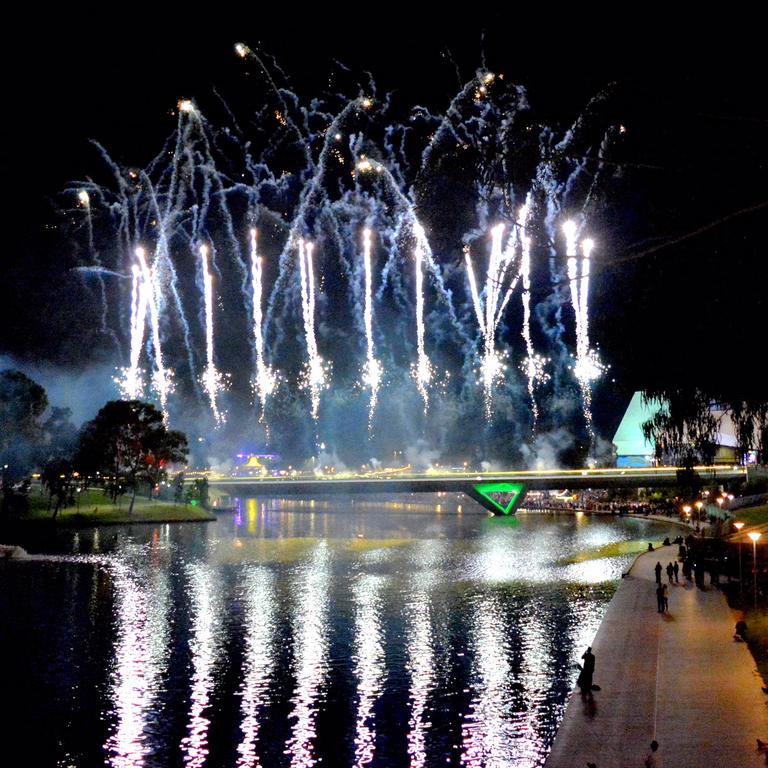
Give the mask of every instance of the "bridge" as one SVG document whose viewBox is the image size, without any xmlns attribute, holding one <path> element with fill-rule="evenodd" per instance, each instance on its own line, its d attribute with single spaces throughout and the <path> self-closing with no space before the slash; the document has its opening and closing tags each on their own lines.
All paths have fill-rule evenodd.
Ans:
<svg viewBox="0 0 768 768">
<path fill-rule="evenodd" d="M 494 515 L 509 515 L 515 512 L 529 490 L 570 490 L 654 487 L 672 487 L 679 484 L 678 467 L 650 467 L 646 468 L 511 471 L 507 472 L 383 472 L 357 475 L 281 476 L 234 477 L 216 474 L 208 474 L 210 489 L 233 497 L 254 496 L 305 496 L 395 493 L 423 493 L 454 492 L 466 494 Z M 704 484 L 711 485 L 746 478 L 747 468 L 730 466 L 698 466 L 693 469 Z"/>
</svg>

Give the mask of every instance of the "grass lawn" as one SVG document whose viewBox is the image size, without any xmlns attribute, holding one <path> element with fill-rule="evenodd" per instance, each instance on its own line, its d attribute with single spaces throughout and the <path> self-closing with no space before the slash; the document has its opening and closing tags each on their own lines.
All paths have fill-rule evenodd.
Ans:
<svg viewBox="0 0 768 768">
<path fill-rule="evenodd" d="M 759 506 L 735 510 L 730 513 L 736 521 L 743 522 L 749 527 L 764 524 L 768 524 L 768 505 L 763 505 Z"/>
<path fill-rule="evenodd" d="M 133 513 L 129 516 L 130 497 L 124 494 L 115 505 L 103 492 L 96 490 L 89 490 L 80 494 L 79 504 L 60 509 L 55 524 L 60 525 L 77 525 L 81 526 L 123 523 L 205 521 L 214 520 L 216 516 L 201 507 L 136 497 Z M 33 491 L 29 497 L 29 510 L 27 514 L 12 521 L 16 523 L 51 521 L 53 512 L 49 505 L 49 497 Z"/>
</svg>

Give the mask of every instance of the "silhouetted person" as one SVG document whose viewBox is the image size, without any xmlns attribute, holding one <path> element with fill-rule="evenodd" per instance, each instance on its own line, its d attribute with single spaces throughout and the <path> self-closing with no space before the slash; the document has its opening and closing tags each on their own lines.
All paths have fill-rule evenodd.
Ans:
<svg viewBox="0 0 768 768">
<path fill-rule="evenodd" d="M 644 768 L 655 768 L 659 765 L 656 757 L 656 753 L 659 746 L 657 741 L 653 740 L 650 745 L 650 750 L 647 754 L 644 760 Z"/>
<path fill-rule="evenodd" d="M 676 560 L 673 565 L 673 570 L 675 583 L 679 583 L 678 575 L 679 573 L 680 568 L 679 564 Z"/>
<path fill-rule="evenodd" d="M 588 695 L 592 697 L 592 689 L 593 677 L 595 666 L 595 656 L 591 651 L 591 647 L 588 647 L 582 656 L 583 662 L 583 666 L 576 664 L 581 671 L 577 679 L 577 684 L 583 697 Z"/>
<path fill-rule="evenodd" d="M 661 588 L 662 589 L 663 605 L 663 611 L 668 612 L 669 607 L 668 588 L 665 583 Z"/>
<path fill-rule="evenodd" d="M 674 568 L 671 562 L 670 562 L 666 568 L 666 572 L 668 577 L 669 583 L 672 584 L 673 582 L 673 578 Z"/>
<path fill-rule="evenodd" d="M 662 586 L 660 585 L 656 588 L 657 604 L 657 612 L 662 613 L 664 609 L 664 598 Z"/>
<path fill-rule="evenodd" d="M 655 570 L 655 577 L 656 583 L 660 584 L 661 580 L 662 566 L 660 562 L 657 562 L 657 563 L 654 570 Z"/>
</svg>

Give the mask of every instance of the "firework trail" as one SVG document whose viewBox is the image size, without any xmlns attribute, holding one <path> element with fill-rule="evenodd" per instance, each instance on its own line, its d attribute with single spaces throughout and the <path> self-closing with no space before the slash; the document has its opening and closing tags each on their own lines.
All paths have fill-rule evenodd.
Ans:
<svg viewBox="0 0 768 768">
<path fill-rule="evenodd" d="M 574 368 L 574 374 L 581 391 L 584 416 L 591 439 L 595 438 L 592 420 L 591 405 L 592 394 L 591 389 L 591 382 L 600 376 L 604 368 L 600 362 L 596 352 L 590 349 L 589 334 L 588 300 L 591 253 L 595 245 L 591 239 L 585 239 L 581 242 L 582 250 L 582 259 L 579 265 L 578 258 L 577 224 L 570 220 L 562 225 L 566 240 L 567 271 L 571 294 L 571 299 L 575 317 L 576 333 L 576 362 Z"/>
<path fill-rule="evenodd" d="M 326 368 L 323 359 L 319 356 L 315 331 L 315 300 L 314 275 L 312 255 L 313 245 L 301 239 L 299 243 L 299 253 L 302 306 L 307 354 L 307 360 L 304 377 L 304 382 L 310 393 L 311 407 L 311 416 L 316 422 L 319 414 L 320 394 L 328 385 Z"/>
<path fill-rule="evenodd" d="M 545 381 L 547 377 L 545 371 L 546 359 L 536 354 L 533 345 L 530 323 L 531 315 L 530 301 L 531 295 L 530 271 L 531 263 L 531 238 L 527 231 L 531 209 L 531 197 L 529 193 L 525 205 L 521 207 L 518 218 L 519 236 L 521 248 L 520 274 L 522 282 L 523 325 L 521 332 L 525 345 L 527 355 L 521 365 L 521 370 L 525 373 L 527 381 L 527 388 L 531 404 L 532 427 L 535 432 L 539 416 L 539 409 L 535 394 L 536 384 Z"/>
<path fill-rule="evenodd" d="M 143 371 L 139 368 L 140 356 L 144 341 L 144 334 L 146 318 L 148 290 L 143 283 L 141 269 L 138 265 L 133 265 L 132 278 L 130 337 L 130 367 L 125 371 L 124 376 L 118 384 L 124 397 L 131 400 L 140 398 L 143 393 Z"/>
<path fill-rule="evenodd" d="M 364 323 L 366 339 L 366 360 L 363 373 L 363 382 L 370 390 L 370 397 L 368 423 L 369 435 L 373 430 L 373 420 L 377 402 L 378 393 L 381 383 L 383 371 L 381 364 L 375 357 L 373 330 L 373 285 L 371 252 L 372 248 L 371 239 L 371 231 L 366 228 L 363 233 L 363 249 L 365 280 L 365 294 Z"/>
<path fill-rule="evenodd" d="M 486 274 L 486 279 L 483 294 L 479 293 L 471 258 L 469 247 L 465 247 L 465 261 L 473 304 L 478 324 L 483 340 L 483 349 L 480 367 L 484 398 L 485 415 L 489 421 L 492 416 L 493 384 L 501 378 L 504 368 L 501 358 L 496 349 L 496 332 L 507 304 L 518 282 L 519 275 L 509 278 L 511 264 L 514 260 L 514 240 L 505 247 L 501 244 L 505 225 L 499 224 L 492 228 L 492 247 Z"/>
<path fill-rule="evenodd" d="M 149 313 L 152 336 L 152 345 L 155 364 L 155 370 L 152 377 L 153 387 L 157 393 L 162 411 L 167 421 L 168 415 L 167 404 L 169 395 L 172 390 L 172 378 L 170 372 L 165 368 L 160 335 L 160 312 L 158 294 L 154 270 L 149 267 L 144 249 L 140 247 L 135 250 L 141 272 L 142 282 L 142 291 L 145 291 L 149 308 Z"/>
<path fill-rule="evenodd" d="M 215 129 L 190 100 L 179 101 L 177 128 L 146 169 L 121 168 L 100 149 L 114 176 L 116 189 L 103 188 L 89 180 L 70 188 L 88 215 L 88 239 L 95 270 L 102 270 L 95 250 L 116 255 L 102 275 L 131 276 L 129 365 L 124 371 L 124 391 L 138 397 L 143 385 L 142 348 L 148 349 L 153 386 L 166 413 L 172 368 L 183 367 L 185 378 L 219 423 L 224 378 L 215 364 L 225 369 L 250 349 L 254 367 L 237 386 L 251 387 L 258 417 L 268 434 L 267 405 L 277 393 L 277 368 L 297 365 L 290 339 L 303 332 L 306 350 L 300 382 L 309 392 L 311 418 L 318 436 L 321 395 L 330 383 L 330 367 L 318 354 L 317 324 L 343 345 L 336 364 L 349 366 L 368 393 L 368 434 L 372 440 L 375 413 L 383 407 L 384 367 L 393 383 L 411 377 L 426 415 L 437 385 L 433 361 L 459 366 L 468 374 L 479 366 L 482 387 L 470 387 L 471 374 L 450 393 L 476 392 L 456 405 L 456 413 L 475 408 L 481 398 L 490 419 L 495 385 L 504 370 L 501 340 L 509 338 L 505 312 L 519 281 L 522 289 L 522 340 L 525 350 L 512 373 L 527 383 L 527 397 L 513 385 L 503 391 L 512 406 L 531 412 L 534 429 L 546 414 L 537 401 L 549 359 L 536 353 L 530 318 L 540 321 L 542 350 L 554 358 L 551 397 L 566 394 L 567 356 L 564 307 L 570 295 L 577 335 L 573 369 L 591 429 L 590 382 L 599 374 L 599 362 L 589 346 L 589 247 L 572 232 L 568 240 L 566 269 L 554 233 L 565 204 L 576 210 L 588 187 L 578 227 L 601 199 L 597 177 L 585 184 L 585 157 L 594 158 L 594 105 L 561 136 L 531 121 L 525 90 L 483 69 L 458 92 L 442 115 L 414 105 L 408 121 L 389 120 L 397 104 L 377 97 L 372 82 L 351 94 L 329 93 L 305 105 L 288 87 L 278 67 L 240 43 L 234 53 L 258 66 L 263 86 L 255 120 L 240 123 L 224 102 L 227 124 Z M 468 254 L 462 260 L 459 243 L 468 241 L 464 221 L 478 234 L 487 230 L 486 221 L 519 211 L 505 243 L 503 228 L 493 235 L 486 273 L 479 286 Z M 532 262 L 546 245 L 533 242 L 528 233 L 542 229 L 549 235 L 551 293 L 538 300 L 532 289 Z M 441 213 L 436 191 L 445 178 L 456 202 L 453 221 Z M 205 350 L 188 323 L 203 292 Z M 277 277 L 268 289 L 264 284 L 263 254 L 276 252 Z M 603 128 L 597 161 L 601 181 L 609 164 L 609 136 Z M 133 244 L 149 240 L 155 244 L 150 264 L 143 255 L 132 272 Z M 222 314 L 214 348 L 213 309 L 215 280 Z M 333 311 L 318 316 L 314 291 L 327 297 Z M 251 232 L 249 254 L 240 234 L 258 217 L 260 233 Z M 366 337 L 363 355 L 358 334 L 349 334 L 349 311 Z M 469 317 L 455 313 L 466 299 L 473 305 Z M 340 397 L 322 418 L 328 420 L 345 399 Z M 376 232 L 380 258 L 374 259 L 372 230 Z M 354 287 L 345 306 L 345 280 Z M 565 272 L 570 282 L 571 294 L 562 291 Z M 301 297 L 302 318 L 291 313 Z M 100 245 L 103 235 L 114 240 L 108 249 Z M 374 300 L 377 308 L 377 338 L 373 326 Z M 457 178 L 472 168 L 468 184 Z M 316 246 L 324 268 L 313 262 Z M 205 254 L 192 245 L 208 242 Z M 360 224 L 365 228 L 360 259 Z M 348 363 L 347 348 L 358 355 Z M 474 313 L 480 338 L 472 330 Z"/>
<path fill-rule="evenodd" d="M 201 381 L 203 388 L 209 399 L 210 406 L 216 425 L 222 424 L 226 419 L 225 414 L 219 409 L 218 397 L 223 387 L 223 378 L 216 368 L 214 358 L 213 315 L 213 283 L 208 256 L 208 247 L 202 244 L 199 250 L 203 280 L 205 316 L 206 352 L 206 364 Z"/>
<path fill-rule="evenodd" d="M 98 286 L 100 306 L 100 329 L 103 334 L 111 338 L 119 354 L 121 348 L 120 343 L 113 329 L 109 327 L 108 318 L 108 304 L 106 286 L 104 280 L 104 273 L 101 268 L 102 264 L 94 245 L 94 239 L 93 220 L 90 195 L 86 189 L 82 188 L 77 192 L 78 205 L 84 210 L 87 230 L 88 252 L 95 268 L 92 273 L 96 275 Z"/>
<path fill-rule="evenodd" d="M 433 371 L 431 363 L 426 353 L 424 337 L 425 333 L 424 314 L 423 262 L 429 248 L 423 228 L 417 223 L 415 227 L 416 242 L 415 251 L 416 321 L 417 347 L 417 360 L 412 369 L 412 374 L 424 403 L 424 412 L 427 412 L 429 404 L 429 386 L 432 379 Z"/>
<path fill-rule="evenodd" d="M 265 413 L 267 397 L 273 393 L 276 383 L 276 376 L 272 369 L 266 364 L 264 354 L 264 343 L 262 323 L 263 271 L 262 266 L 262 257 L 258 255 L 256 229 L 250 229 L 252 290 L 253 294 L 253 331 L 255 355 L 255 373 L 253 385 L 260 405 L 259 421 L 268 429 Z"/>
</svg>

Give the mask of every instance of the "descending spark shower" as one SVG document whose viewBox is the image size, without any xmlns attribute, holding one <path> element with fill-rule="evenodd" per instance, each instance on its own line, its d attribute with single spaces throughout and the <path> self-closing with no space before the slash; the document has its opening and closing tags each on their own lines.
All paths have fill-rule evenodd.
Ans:
<svg viewBox="0 0 768 768">
<path fill-rule="evenodd" d="M 338 418 L 347 402 L 360 402 L 367 413 L 367 439 L 371 441 L 399 408 L 408 423 L 449 434 L 448 412 L 459 421 L 483 413 L 487 431 L 500 421 L 513 422 L 521 439 L 544 427 L 545 404 L 569 397 L 578 403 L 583 427 L 592 439 L 592 384 L 604 369 L 589 341 L 589 280 L 594 242 L 583 235 L 595 210 L 596 189 L 609 177 L 603 157 L 614 129 L 595 125 L 595 107 L 608 97 L 601 92 L 558 141 L 552 129 L 536 124 L 524 89 L 482 70 L 458 92 L 443 115 L 415 106 L 399 121 L 393 96 L 378 97 L 373 83 L 354 84 L 355 96 L 332 95 L 305 105 L 268 70 L 261 57 L 242 43 L 235 52 L 257 72 L 263 87 L 251 135 L 226 106 L 223 128 L 214 128 L 194 101 L 179 101 L 177 128 L 158 157 L 143 169 L 121 168 L 97 145 L 111 172 L 111 183 L 80 182 L 70 190 L 84 215 L 93 270 L 101 284 L 102 324 L 128 362 L 117 380 L 124 397 L 137 398 L 151 390 L 167 417 L 174 419 L 174 401 L 186 397 L 206 404 L 214 425 L 222 425 L 243 380 L 251 394 L 253 425 L 262 428 L 265 441 L 289 410 L 294 419 L 303 407 L 317 447 L 326 410 Z M 107 275 L 128 274 L 131 296 L 124 295 L 124 282 Z M 429 422 L 435 409 L 442 413 L 439 425 Z M 478 281 L 477 264 L 487 264 Z M 411 411 L 413 394 L 421 407 Z"/>
</svg>

